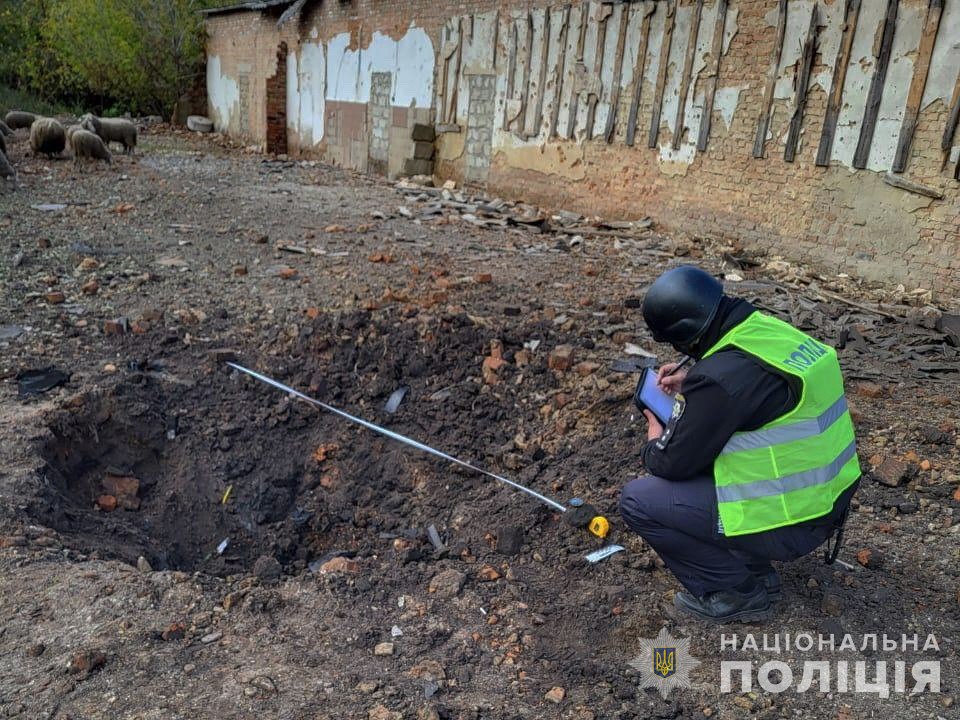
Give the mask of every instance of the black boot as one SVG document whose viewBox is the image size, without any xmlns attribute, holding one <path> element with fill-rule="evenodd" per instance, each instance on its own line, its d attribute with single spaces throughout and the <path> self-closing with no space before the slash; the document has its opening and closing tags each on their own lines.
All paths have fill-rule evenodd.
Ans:
<svg viewBox="0 0 960 720">
<path fill-rule="evenodd" d="M 769 600 L 773 603 L 781 601 L 783 597 L 782 592 L 782 585 L 781 580 L 777 572 L 771 569 L 770 571 L 761 575 L 756 575 L 757 580 L 761 582 L 768 595 Z"/>
<path fill-rule="evenodd" d="M 677 608 L 708 622 L 716 623 L 739 622 L 753 622 L 768 619 L 772 614 L 772 606 L 764 585 L 752 578 L 746 584 L 747 588 L 738 588 L 708 593 L 700 598 L 684 592 L 675 594 L 674 603 Z"/>
</svg>

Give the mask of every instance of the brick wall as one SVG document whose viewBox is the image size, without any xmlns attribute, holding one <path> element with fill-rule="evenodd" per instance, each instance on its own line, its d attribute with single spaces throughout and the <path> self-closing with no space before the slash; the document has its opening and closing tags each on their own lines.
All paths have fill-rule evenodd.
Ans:
<svg viewBox="0 0 960 720">
<path fill-rule="evenodd" d="M 288 146 L 287 139 L 287 60 L 288 50 L 286 42 L 281 41 L 276 53 L 277 61 L 274 75 L 266 79 L 266 96 L 265 101 L 266 123 L 266 151 L 270 153 L 281 154 L 287 153 Z"/>
<path fill-rule="evenodd" d="M 488 67 L 465 61 L 456 82 L 458 95 L 454 117 L 461 130 L 438 137 L 437 173 L 483 186 L 503 196 L 614 217 L 652 216 L 660 227 L 693 235 L 737 241 L 833 272 L 847 272 L 884 282 L 960 294 L 960 183 L 952 179 L 953 160 L 943 170 L 940 143 L 948 108 L 942 97 L 923 104 L 904 178 L 939 189 L 945 198 L 937 201 L 885 185 L 883 167 L 853 171 L 845 161 L 818 168 L 813 162 L 827 104 L 822 78 L 828 83 L 833 70 L 822 54 L 837 40 L 836 16 L 844 2 L 818 3 L 824 18 L 813 74 L 822 81 L 811 84 L 797 157 L 791 164 L 782 158 L 792 96 L 792 64 L 783 68 L 764 158 L 751 157 L 764 82 L 774 44 L 777 0 L 729 0 L 734 30 L 721 61 L 718 88 L 727 94 L 727 108 L 714 107 L 708 149 L 683 156 L 664 150 L 672 140 L 672 113 L 664 112 L 657 149 L 645 147 L 653 100 L 653 75 L 645 73 L 638 115 L 637 141 L 632 148 L 624 143 L 624 123 L 633 89 L 632 79 L 621 89 L 613 141 L 576 139 L 523 138 L 503 128 L 508 17 L 542 12 L 544 2 L 455 2 L 448 0 L 353 1 L 309 3 L 304 17 L 277 32 L 274 18 L 261 18 L 258 13 L 237 13 L 210 20 L 208 55 L 218 55 L 228 75 L 243 61 L 253 67 L 253 89 L 277 71 L 277 43 L 286 39 L 293 54 L 303 42 L 325 42 L 348 33 L 351 48 L 367 48 L 375 32 L 398 40 L 417 27 L 429 34 L 435 53 L 433 109 L 416 108 L 416 115 L 436 114 L 444 66 L 444 38 L 457 28 L 457 18 L 476 18 L 498 10 L 496 62 Z M 364 157 L 383 158 L 383 113 L 372 115 L 366 112 L 325 116 L 327 135 L 320 144 L 304 150 L 291 135 L 291 148 L 342 161 L 366 143 Z M 903 90 L 915 52 L 918 19 L 922 22 L 927 0 L 901 0 L 897 56 L 887 84 Z M 485 133 L 478 119 L 490 116 L 487 99 L 469 96 L 487 85 L 477 79 L 485 73 L 499 74 L 492 125 Z M 252 90 L 249 134 L 262 142 L 266 132 L 264 98 Z M 936 73 L 952 82 L 960 68 L 960 47 L 934 64 L 928 86 Z M 956 2 L 947 1 L 937 47 L 955 35 Z M 876 35 L 863 10 L 858 34 L 869 49 Z M 680 54 L 671 53 L 672 74 L 688 38 L 680 26 L 672 39 Z M 837 133 L 856 136 L 859 117 L 841 123 Z M 691 97 L 698 99 L 706 87 L 706 72 L 697 74 Z M 810 7 L 810 0 L 790 0 L 791 12 Z M 882 118 L 894 117 L 903 107 L 883 107 Z M 678 15 L 689 15 L 692 0 L 682 0 Z M 699 37 L 709 37 L 711 23 L 703 21 Z M 415 115 L 395 105 L 392 117 Z M 363 130 L 335 125 L 363 122 Z M 851 60 L 869 68 L 872 58 Z M 371 141 L 371 116 L 378 135 Z M 788 32 L 787 44 L 798 44 Z M 651 47 L 648 63 L 657 56 Z"/>
</svg>

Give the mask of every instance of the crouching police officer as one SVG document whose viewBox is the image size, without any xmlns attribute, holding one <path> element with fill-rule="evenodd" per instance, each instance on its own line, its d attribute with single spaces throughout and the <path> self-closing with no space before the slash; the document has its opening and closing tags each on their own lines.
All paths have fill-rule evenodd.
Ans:
<svg viewBox="0 0 960 720">
<path fill-rule="evenodd" d="M 723 286 L 711 275 L 691 265 L 665 271 L 650 287 L 643 302 L 643 316 L 655 339 L 698 360 L 688 372 L 671 363 L 658 369 L 658 385 L 676 396 L 671 417 L 665 428 L 648 409 L 648 440 L 641 453 L 650 475 L 632 480 L 623 489 L 619 508 L 626 523 L 653 547 L 688 592 L 675 594 L 676 607 L 709 622 L 754 621 L 768 618 L 781 594 L 781 582 L 770 560 L 789 561 L 810 553 L 840 529 L 861 474 L 836 351 L 786 323 L 757 311 L 749 302 L 724 295 Z"/>
</svg>

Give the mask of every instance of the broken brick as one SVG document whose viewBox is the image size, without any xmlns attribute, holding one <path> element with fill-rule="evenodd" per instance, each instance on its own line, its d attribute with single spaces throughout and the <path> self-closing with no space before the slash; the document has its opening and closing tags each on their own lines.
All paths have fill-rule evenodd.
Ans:
<svg viewBox="0 0 960 720">
<path fill-rule="evenodd" d="M 544 696 L 544 699 L 551 703 L 558 704 L 562 702 L 565 697 L 565 689 L 559 686 L 551 688 Z"/>
<path fill-rule="evenodd" d="M 885 393 L 883 386 L 874 382 L 859 382 L 854 387 L 857 394 L 870 398 L 877 398 L 882 397 Z"/>
<path fill-rule="evenodd" d="M 473 277 L 474 282 L 478 284 L 484 284 L 491 283 L 493 278 L 491 273 L 476 273 Z"/>
<path fill-rule="evenodd" d="M 349 229 L 345 226 L 340 224 L 332 224 L 325 227 L 324 230 L 325 233 L 338 233 L 347 231 Z"/>
<path fill-rule="evenodd" d="M 360 569 L 360 565 L 358 561 L 345 557 L 339 556 L 331 559 L 321 565 L 319 572 L 320 574 L 341 573 L 350 573 L 354 574 L 358 573 Z"/>
<path fill-rule="evenodd" d="M 591 361 L 582 361 L 575 366 L 576 372 L 581 376 L 586 376 L 591 374 L 601 367 L 601 364 Z"/>
<path fill-rule="evenodd" d="M 81 286 L 81 290 L 84 294 L 89 295 L 95 295 L 98 291 L 100 287 L 99 282 L 95 279 L 91 279 L 85 283 Z"/>
<path fill-rule="evenodd" d="M 76 674 L 85 677 L 106 663 L 106 655 L 102 651 L 95 649 L 80 651 L 74 655 L 69 664 L 69 673 Z"/>
<path fill-rule="evenodd" d="M 140 484 L 138 479 L 132 476 L 126 475 L 119 475 L 111 473 L 106 473 L 102 481 L 102 487 L 106 494 L 114 496 L 119 507 L 126 509 L 135 510 L 139 509 L 140 503 L 138 496 Z"/>
<path fill-rule="evenodd" d="M 66 299 L 65 294 L 61 291 L 52 291 L 45 294 L 46 301 L 50 304 L 60 304 L 64 303 Z"/>
<path fill-rule="evenodd" d="M 126 317 L 122 317 L 116 319 L 104 321 L 103 326 L 103 333 L 106 335 L 121 335 L 126 333 L 129 329 L 129 323 Z"/>
<path fill-rule="evenodd" d="M 868 549 L 861 549 L 856 555 L 857 562 L 864 567 L 869 567 L 872 555 L 872 551 Z"/>
<path fill-rule="evenodd" d="M 320 314 L 319 308 L 315 307 L 308 307 L 305 312 L 306 315 L 309 319 L 313 320 L 318 318 Z"/>
<path fill-rule="evenodd" d="M 85 257 L 80 263 L 77 267 L 78 270 L 85 271 L 91 271 L 99 268 L 100 264 L 95 258 L 89 257 Z"/>
<path fill-rule="evenodd" d="M 294 268 L 288 267 L 284 267 L 279 270 L 277 274 L 280 278 L 285 279 L 290 279 L 294 278 L 298 275 L 298 271 Z"/>
<path fill-rule="evenodd" d="M 572 399 L 570 395 L 566 393 L 560 392 L 553 396 L 553 405 L 557 410 L 561 409 L 568 404 Z"/>
<path fill-rule="evenodd" d="M 164 641 L 168 641 L 181 639 L 185 636 L 186 626 L 184 622 L 173 622 L 162 632 L 161 636 Z"/>
<path fill-rule="evenodd" d="M 501 577 L 501 575 L 495 568 L 490 565 L 485 565 L 477 572 L 477 579 L 481 581 L 488 582 L 495 581 Z"/>
<path fill-rule="evenodd" d="M 896 487 L 903 483 L 908 477 L 910 473 L 910 467 L 908 463 L 902 460 L 886 456 L 874 470 L 873 473 L 878 482 L 889 487 Z"/>
<path fill-rule="evenodd" d="M 243 276 L 247 275 L 248 271 L 247 267 L 244 265 L 235 265 L 233 268 L 233 274 L 236 276 Z"/>
<path fill-rule="evenodd" d="M 548 368 L 563 372 L 568 370 L 573 366 L 574 352 L 574 348 L 569 345 L 559 345 L 550 352 L 548 360 Z"/>
<path fill-rule="evenodd" d="M 116 496 L 104 494 L 98 497 L 96 502 L 97 506 L 101 511 L 110 512 L 116 510 L 118 504 Z"/>
</svg>

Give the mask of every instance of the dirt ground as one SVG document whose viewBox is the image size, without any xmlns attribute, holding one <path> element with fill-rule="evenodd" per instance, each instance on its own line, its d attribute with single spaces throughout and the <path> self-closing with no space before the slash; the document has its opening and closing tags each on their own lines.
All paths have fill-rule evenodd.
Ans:
<svg viewBox="0 0 960 720">
<path fill-rule="evenodd" d="M 702 239 L 630 231 L 562 232 L 557 218 L 480 228 L 463 212 L 473 192 L 424 213 L 438 196 L 325 166 L 247 154 L 224 143 L 157 128 L 144 133 L 137 156 L 79 174 L 68 161 L 30 157 L 21 132 L 10 147 L 20 180 L 0 187 L 0 709 L 5 718 L 692 718 L 955 718 L 960 617 L 958 350 L 938 317 L 958 311 L 955 300 L 887 288 L 873 289 Z M 629 402 L 637 376 L 610 369 L 634 345 L 666 361 L 673 353 L 649 340 L 638 309 L 644 285 L 668 266 L 691 261 L 727 275 L 727 287 L 840 348 L 865 471 L 839 565 L 825 567 L 818 553 L 781 568 L 787 596 L 771 621 L 757 626 L 703 627 L 673 613 L 672 596 L 679 586 L 648 547 L 627 532 L 617 514 L 619 487 L 644 471 L 638 458 L 646 427 Z M 721 633 L 836 634 L 936 635 L 939 649 L 921 655 L 941 662 L 941 693 L 903 694 L 720 692 L 720 659 L 804 661 L 809 656 L 721 651 Z M 597 505 L 613 523 L 605 542 L 562 522 L 560 514 L 489 479 L 444 463 L 297 402 L 223 364 L 231 358 L 336 406 L 531 486 L 564 502 L 577 495 Z M 631 660 L 663 628 L 692 642 L 693 686 L 663 698 L 652 689 L 641 690 Z M 50 368 L 64 372 L 63 383 L 38 395 L 18 396 L 24 371 Z M 583 555 L 613 541 L 627 550 L 591 566 Z M 919 659 L 858 649 L 846 661 Z M 400 387 L 409 388 L 395 414 L 385 411 L 387 399 Z M 432 524 L 442 547 L 427 538 Z"/>
</svg>

